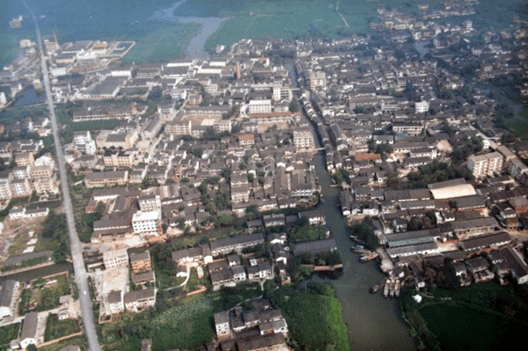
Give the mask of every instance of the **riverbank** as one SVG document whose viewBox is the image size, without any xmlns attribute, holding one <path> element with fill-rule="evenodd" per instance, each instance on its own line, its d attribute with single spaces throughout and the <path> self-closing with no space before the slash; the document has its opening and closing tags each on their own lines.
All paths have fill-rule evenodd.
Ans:
<svg viewBox="0 0 528 351">
<path fill-rule="evenodd" d="M 315 207 L 325 214 L 326 222 L 337 244 L 338 250 L 343 260 L 344 268 L 340 277 L 336 280 L 325 279 L 323 275 L 315 275 L 311 280 L 316 282 L 323 281 L 331 284 L 335 290 L 336 296 L 342 307 L 342 313 L 343 319 L 348 329 L 348 336 L 351 350 L 393 350 L 398 351 L 416 349 L 416 344 L 410 335 L 408 327 L 402 319 L 398 301 L 393 299 L 383 299 L 378 296 L 369 293 L 369 288 L 381 280 L 384 276 L 375 262 L 359 263 L 359 254 L 351 252 L 350 230 L 339 209 L 339 188 L 332 187 L 332 178 L 326 168 L 326 160 L 323 152 L 318 152 L 314 158 L 315 169 L 322 191 L 322 197 L 326 200 Z M 298 89 L 297 76 L 294 67 L 290 66 L 291 79 Z M 321 148 L 322 144 L 314 127 L 311 123 L 315 138 L 316 148 Z"/>
<path fill-rule="evenodd" d="M 401 303 L 406 320 L 412 328 L 411 332 L 422 339 L 422 346 L 432 350 L 440 350 L 465 351 L 470 350 L 489 351 L 501 349 L 513 349 L 521 342 L 523 331 L 527 325 L 528 305 L 523 298 L 526 293 L 525 287 L 513 286 L 505 287 L 493 282 L 487 282 L 457 290 L 448 290 L 437 288 L 429 288 L 427 292 L 420 292 L 422 299 L 419 304 L 412 298 L 418 292 L 408 289 L 404 292 Z"/>
</svg>

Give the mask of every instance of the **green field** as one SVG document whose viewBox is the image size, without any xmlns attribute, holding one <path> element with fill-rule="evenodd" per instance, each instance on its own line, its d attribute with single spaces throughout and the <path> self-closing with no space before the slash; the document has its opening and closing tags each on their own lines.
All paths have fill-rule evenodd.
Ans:
<svg viewBox="0 0 528 351">
<path fill-rule="evenodd" d="M 183 24 L 154 19 L 152 17 L 156 11 L 168 8 L 174 4 L 175 0 L 153 0 L 149 1 L 131 0 L 94 0 L 90 1 L 72 0 L 51 0 L 45 1 L 25 0 L 33 9 L 39 19 L 39 25 L 43 38 L 52 39 L 54 30 L 60 43 L 81 40 L 134 40 L 139 41 L 131 51 L 133 59 L 137 62 L 144 60 L 164 60 L 185 54 L 184 50 L 199 26 L 193 23 Z M 7 65 L 14 60 L 19 52 L 19 40 L 26 38 L 35 40 L 35 29 L 28 12 L 19 0 L 7 0 L 0 11 L 0 67 Z M 11 29 L 8 24 L 11 19 L 21 15 L 24 17 L 21 29 Z"/>
<path fill-rule="evenodd" d="M 486 351 L 515 349 L 515 346 L 521 344 L 523 340 L 523 331 L 528 326 L 516 323 L 497 313 L 496 314 L 480 311 L 461 304 L 438 304 L 425 307 L 420 309 L 420 313 L 426 322 L 429 330 L 438 337 L 442 350 L 459 351 Z"/>
<path fill-rule="evenodd" d="M 231 17 L 206 41 L 206 48 L 211 51 L 218 44 L 230 45 L 243 38 L 265 39 L 269 37 L 282 39 L 335 37 L 369 31 L 369 22 L 378 20 L 377 6 L 393 7 L 407 13 L 418 13 L 418 3 L 429 3 L 431 8 L 439 8 L 440 2 L 433 0 L 406 1 L 388 0 L 383 1 L 367 0 L 217 0 L 186 0 L 174 12 L 175 16 L 220 17 Z M 153 0 L 148 2 L 136 0 L 94 0 L 89 2 L 78 0 L 52 0 L 46 1 L 26 0 L 39 17 L 39 24 L 43 38 L 51 38 L 55 30 L 60 43 L 79 40 L 136 40 L 137 44 L 128 55 L 126 61 L 157 61 L 183 55 L 190 40 L 201 27 L 195 23 L 180 23 L 153 18 L 154 13 L 172 7 L 176 0 Z M 11 63 L 20 51 L 19 40 L 26 38 L 35 39 L 34 28 L 28 12 L 18 0 L 7 0 L 0 12 L 0 67 Z M 510 25 L 509 17 L 516 12 L 522 18 L 527 11 L 527 3 L 514 0 L 481 0 L 477 14 L 471 16 L 451 17 L 439 21 L 456 23 L 469 19 L 473 21 L 474 27 L 480 30 L 499 30 Z M 22 29 L 9 29 L 8 22 L 19 15 L 23 15 Z M 338 15 L 336 8 L 349 25 Z"/>
<path fill-rule="evenodd" d="M 411 325 L 411 335 L 419 338 L 421 346 L 433 350 L 480 350 L 484 351 L 488 350 L 511 349 L 521 341 L 522 333 L 528 326 L 527 320 L 528 312 L 528 289 L 524 286 L 501 286 L 494 282 L 474 284 L 469 287 L 453 290 L 449 290 L 437 288 L 429 289 L 425 296 L 420 304 L 413 301 L 411 296 L 417 291 L 404 291 L 400 301 L 404 320 Z"/>
<path fill-rule="evenodd" d="M 159 351 L 180 348 L 192 349 L 199 345 L 209 342 L 214 337 L 213 322 L 213 307 L 210 299 L 198 296 L 189 303 L 170 308 L 161 313 L 147 311 L 137 314 L 122 314 L 122 320 L 118 323 L 99 325 L 97 327 L 100 333 L 100 341 L 105 350 L 139 350 L 141 343 L 140 337 L 150 337 L 153 341 L 153 351 Z"/>
<path fill-rule="evenodd" d="M 156 61 L 176 57 L 183 55 L 192 37 L 201 30 L 201 25 L 194 23 L 182 24 L 178 23 L 172 24 L 165 24 L 155 31 L 140 38 L 136 44 L 129 52 L 123 60 L 125 63 L 132 62 Z"/>
</svg>

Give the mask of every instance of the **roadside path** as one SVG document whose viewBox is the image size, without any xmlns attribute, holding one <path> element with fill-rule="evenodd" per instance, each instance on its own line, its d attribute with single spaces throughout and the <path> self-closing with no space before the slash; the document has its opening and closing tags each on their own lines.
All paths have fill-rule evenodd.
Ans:
<svg viewBox="0 0 528 351">
<path fill-rule="evenodd" d="M 81 306 L 81 312 L 85 334 L 88 340 L 89 348 L 92 351 L 100 351 L 101 349 L 97 337 L 93 316 L 92 303 L 88 288 L 87 275 L 83 260 L 80 241 L 76 231 L 72 204 L 68 184 L 68 180 L 65 166 L 65 162 L 59 136 L 59 129 L 53 103 L 46 59 L 44 54 L 41 36 L 36 15 L 24 0 L 21 1 L 30 13 L 35 26 L 37 43 L 40 51 L 41 59 L 42 72 L 48 107 L 52 124 L 54 143 L 60 177 L 60 181 L 63 194 L 63 201 L 68 227 L 71 251 L 76 282 L 79 290 L 79 299 Z"/>
</svg>

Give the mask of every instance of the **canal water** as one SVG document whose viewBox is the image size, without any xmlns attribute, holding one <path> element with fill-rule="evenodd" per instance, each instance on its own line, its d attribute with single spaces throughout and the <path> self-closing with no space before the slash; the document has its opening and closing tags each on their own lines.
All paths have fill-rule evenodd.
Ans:
<svg viewBox="0 0 528 351">
<path fill-rule="evenodd" d="M 19 95 L 13 105 L 14 108 L 27 106 L 39 104 L 43 103 L 45 101 L 45 97 L 42 95 L 43 96 L 38 96 L 36 92 L 33 88 L 34 87 L 29 87 L 22 92 L 20 96 Z"/>
<path fill-rule="evenodd" d="M 324 201 L 316 207 L 324 212 L 327 225 L 337 243 L 338 250 L 342 256 L 344 265 L 343 275 L 338 280 L 325 280 L 335 287 L 337 297 L 343 308 L 343 319 L 348 327 L 351 350 L 364 351 L 370 350 L 399 351 L 416 350 L 416 344 L 410 336 L 408 327 L 401 318 L 398 301 L 394 299 L 384 299 L 380 292 L 373 294 L 369 294 L 369 288 L 384 277 L 376 262 L 359 263 L 359 254 L 351 252 L 350 230 L 339 209 L 339 188 L 331 187 L 331 177 L 326 168 L 326 160 L 323 152 L 318 152 L 314 158 L 314 163 Z M 293 64 L 288 64 L 287 68 L 294 86 L 299 89 L 297 73 Z M 317 149 L 323 147 L 316 132 L 314 132 Z M 314 276 L 313 280 L 320 281 L 320 277 Z"/>
<path fill-rule="evenodd" d="M 14 280 L 24 282 L 28 282 L 34 279 L 38 279 L 40 277 L 44 277 L 55 274 L 67 271 L 71 274 L 73 273 L 73 267 L 71 263 L 67 262 L 63 262 L 43 267 L 34 269 L 27 271 L 4 276 L 0 276 L 0 284 L 7 280 Z"/>
<path fill-rule="evenodd" d="M 343 307 L 343 318 L 348 327 L 351 350 L 385 350 L 389 351 L 412 350 L 416 349 L 415 343 L 409 334 L 409 330 L 401 318 L 398 301 L 393 299 L 384 299 L 380 293 L 374 294 L 369 294 L 369 288 L 382 279 L 383 275 L 374 261 L 363 264 L 359 262 L 359 255 L 351 251 L 350 230 L 343 218 L 338 207 L 339 199 L 339 188 L 331 188 L 331 178 L 326 169 L 325 155 L 320 151 L 315 157 L 314 162 L 325 203 L 318 204 L 317 209 L 322 210 L 325 214 L 327 226 L 329 226 L 333 237 L 337 243 L 338 250 L 343 258 L 344 268 L 343 274 L 338 280 L 328 281 L 334 286 L 337 296 Z"/>
</svg>

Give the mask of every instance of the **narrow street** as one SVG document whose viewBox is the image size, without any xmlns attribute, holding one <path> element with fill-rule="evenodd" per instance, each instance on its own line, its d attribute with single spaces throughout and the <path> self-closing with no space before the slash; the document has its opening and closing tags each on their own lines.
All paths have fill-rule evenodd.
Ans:
<svg viewBox="0 0 528 351">
<path fill-rule="evenodd" d="M 36 15 L 24 0 L 21 1 L 30 13 L 33 21 L 35 25 L 36 37 L 41 57 L 42 73 L 48 107 L 52 124 L 53 135 L 63 197 L 64 210 L 66 215 L 69 233 L 71 253 L 74 267 L 75 280 L 79 290 L 79 300 L 81 304 L 82 319 L 84 328 L 84 332 L 88 340 L 90 351 L 97 351 L 101 350 L 97 337 L 93 318 L 92 303 L 89 292 L 86 269 L 84 265 L 80 241 L 76 231 L 72 205 L 68 184 L 68 180 L 66 171 L 64 158 L 60 141 L 59 129 L 53 103 L 46 59 L 43 49 L 42 40 Z"/>
</svg>

